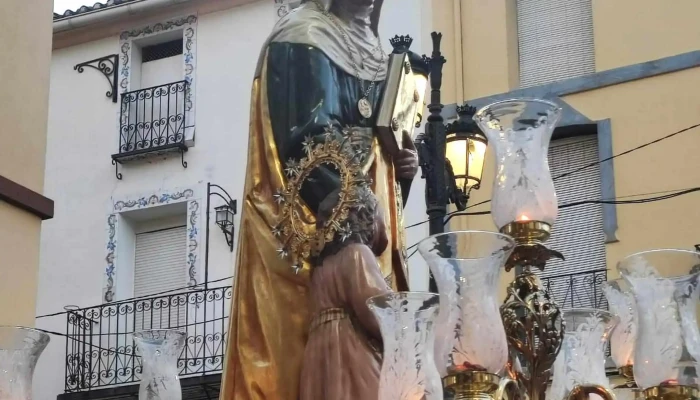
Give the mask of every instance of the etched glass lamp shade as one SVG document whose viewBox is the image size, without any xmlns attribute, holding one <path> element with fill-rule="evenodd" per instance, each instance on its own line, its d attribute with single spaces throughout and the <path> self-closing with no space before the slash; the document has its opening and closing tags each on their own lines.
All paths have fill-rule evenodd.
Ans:
<svg viewBox="0 0 700 400">
<path fill-rule="evenodd" d="M 418 250 L 426 261 L 437 283 L 440 299 L 440 308 L 435 349 L 436 363 L 442 376 L 457 374 L 466 371 L 484 371 L 494 374 L 499 374 L 507 362 L 508 350 L 504 327 L 499 310 L 498 286 L 500 274 L 507 259 L 515 247 L 515 242 L 508 236 L 492 232 L 474 231 L 460 231 L 435 235 L 425 239 L 419 243 Z"/>
<path fill-rule="evenodd" d="M 438 298 L 436 294 L 412 292 L 398 292 L 371 297 L 366 303 L 379 323 L 383 341 L 383 360 L 380 375 L 378 400 L 443 400 L 442 384 L 434 360 L 433 350 L 435 337 L 434 332 L 438 306 Z"/>
<path fill-rule="evenodd" d="M 617 315 L 619 319 L 618 325 L 612 333 L 610 338 L 611 350 L 611 357 L 613 361 L 619 369 L 627 368 L 633 365 L 634 361 L 634 345 L 637 332 L 637 313 L 635 301 L 628 282 L 622 278 L 609 281 L 603 283 L 603 290 L 609 306 L 610 311 Z"/>
<path fill-rule="evenodd" d="M 178 358 L 182 352 L 186 339 L 186 333 L 181 331 L 162 329 L 153 329 L 134 333 L 134 340 L 142 362 L 139 395 L 139 400 L 182 400 L 182 391 L 178 376 Z"/>
<path fill-rule="evenodd" d="M 638 312 L 637 334 L 634 347 L 634 377 L 638 386 L 644 389 L 665 385 L 678 385 L 698 387 L 698 362 L 700 358 L 700 335 L 697 318 L 698 286 L 700 279 L 700 273 L 690 273 L 694 266 L 700 264 L 700 253 L 683 250 L 654 250 L 629 255 L 618 264 L 618 269 L 623 277 L 629 284 L 635 300 Z"/>
<path fill-rule="evenodd" d="M 496 174 L 493 186 L 491 210 L 493 219 L 497 227 L 502 230 L 511 223 L 525 221 L 534 221 L 552 226 L 557 216 L 557 198 L 548 163 L 548 152 L 550 139 L 561 114 L 561 108 L 554 103 L 545 100 L 527 99 L 515 99 L 497 102 L 480 109 L 473 117 L 488 139 L 489 146 L 495 150 Z"/>
<path fill-rule="evenodd" d="M 40 356 L 48 344 L 50 339 L 47 334 L 34 329 L 19 327 L 0 326 L 0 399 L 15 400 L 32 400 L 32 383 L 35 366 Z"/>
<path fill-rule="evenodd" d="M 554 363 L 552 385 L 549 398 L 558 400 L 567 398 L 569 394 L 577 387 L 585 387 L 596 386 L 609 390 L 609 382 L 605 372 L 605 350 L 611 332 L 618 322 L 618 318 L 607 311 L 596 309 L 578 308 L 580 309 L 566 309 L 562 311 L 565 327 L 564 337 L 560 351 Z"/>
</svg>

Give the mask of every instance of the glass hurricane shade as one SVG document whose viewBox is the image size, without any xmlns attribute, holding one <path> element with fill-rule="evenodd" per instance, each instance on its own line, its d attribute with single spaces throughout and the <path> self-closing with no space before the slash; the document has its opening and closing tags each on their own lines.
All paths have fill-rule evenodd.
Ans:
<svg viewBox="0 0 700 400">
<path fill-rule="evenodd" d="M 15 400 L 32 400 L 32 381 L 34 371 L 37 361 L 51 339 L 47 334 L 34 329 L 19 327 L 0 326 L 0 399 Z"/>
<path fill-rule="evenodd" d="M 700 273 L 690 273 L 693 267 L 700 263 L 700 253 L 683 250 L 653 250 L 630 255 L 618 263 L 618 271 L 629 284 L 638 310 L 637 321 L 637 334 L 634 347 L 634 377 L 637 385 L 644 389 L 665 384 L 677 384 L 697 387 L 699 383 L 697 373 L 700 356 L 700 335 L 697 318 L 698 286 L 700 282 Z"/>
<path fill-rule="evenodd" d="M 480 370 L 495 374 L 500 373 L 507 361 L 508 349 L 504 328 L 499 309 L 498 286 L 500 274 L 507 259 L 515 246 L 513 239 L 508 236 L 492 232 L 474 231 L 461 231 L 434 235 L 419 242 L 418 250 L 426 261 L 436 281 L 439 293 L 440 305 L 436 332 L 435 351 L 436 363 L 441 376 L 472 370 Z"/>
<path fill-rule="evenodd" d="M 234 213 L 229 205 L 223 205 L 215 208 L 216 214 L 216 221 L 217 225 L 223 229 L 228 230 L 228 227 L 233 225 L 234 221 Z"/>
<path fill-rule="evenodd" d="M 611 332 L 618 322 L 618 318 L 605 310 L 584 308 L 562 309 L 562 316 L 565 323 L 565 330 L 561 348 L 553 367 L 553 377 L 550 398 L 557 400 L 566 399 L 568 394 L 578 385 L 598 385 L 609 389 L 609 382 L 605 372 L 605 349 Z"/>
<path fill-rule="evenodd" d="M 443 400 L 443 391 L 439 373 L 435 365 L 433 352 L 435 336 L 434 331 L 438 305 L 438 296 L 430 293 L 406 292 L 394 292 L 370 298 L 367 303 L 379 324 L 383 341 L 383 360 L 380 375 L 378 400 Z"/>
<path fill-rule="evenodd" d="M 609 306 L 610 311 L 619 317 L 619 322 L 617 326 L 613 331 L 610 338 L 611 348 L 611 358 L 617 367 L 621 368 L 632 365 L 634 360 L 634 345 L 637 332 L 637 313 L 635 301 L 628 282 L 622 278 L 609 281 L 603 283 L 602 287 Z"/>
<path fill-rule="evenodd" d="M 464 132 L 459 132 L 455 133 L 449 133 L 446 138 L 446 157 L 452 167 L 457 187 L 465 193 L 472 187 L 478 188 L 481 182 L 487 144 L 486 138 L 479 134 Z"/>
<path fill-rule="evenodd" d="M 138 353 L 141 357 L 141 381 L 139 389 L 139 400 L 182 400 L 182 392 L 179 377 L 178 358 L 182 352 L 186 339 L 186 333 L 179 330 L 157 329 L 135 332 L 133 335 Z"/>
<path fill-rule="evenodd" d="M 500 229 L 514 221 L 539 221 L 552 225 L 557 217 L 557 198 L 548 163 L 548 150 L 552 134 L 561 114 L 561 108 L 554 103 L 545 100 L 527 99 L 515 99 L 496 102 L 481 109 L 475 114 L 474 119 L 486 136 L 489 144 L 494 150 L 496 163 L 496 175 L 493 186 L 491 211 L 495 224 Z"/>
</svg>

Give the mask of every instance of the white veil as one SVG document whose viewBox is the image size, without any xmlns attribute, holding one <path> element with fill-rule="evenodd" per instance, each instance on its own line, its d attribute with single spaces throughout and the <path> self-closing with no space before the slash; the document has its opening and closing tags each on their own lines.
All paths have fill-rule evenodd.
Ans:
<svg viewBox="0 0 700 400">
<path fill-rule="evenodd" d="M 352 29 L 336 18 L 348 36 L 351 46 L 349 50 L 341 33 L 334 23 L 327 18 L 314 1 L 308 1 L 292 11 L 278 21 L 264 46 L 262 55 L 259 62 L 256 77 L 260 74 L 262 61 L 269 44 L 275 42 L 297 43 L 311 46 L 319 49 L 335 64 L 345 72 L 355 77 L 356 72 L 352 61 L 359 65 L 361 60 L 364 67 L 359 70 L 360 79 L 369 80 L 382 80 L 386 77 L 387 58 L 382 63 L 380 54 L 377 50 L 379 45 L 376 33 L 383 0 L 375 0 L 375 7 L 370 17 L 370 26 L 362 29 Z M 334 0 L 315 0 L 329 11 Z"/>
</svg>

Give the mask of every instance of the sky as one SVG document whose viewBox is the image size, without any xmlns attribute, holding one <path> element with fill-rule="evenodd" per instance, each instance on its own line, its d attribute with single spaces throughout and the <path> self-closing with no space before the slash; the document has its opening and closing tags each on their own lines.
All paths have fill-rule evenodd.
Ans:
<svg viewBox="0 0 700 400">
<path fill-rule="evenodd" d="M 68 9 L 75 10 L 81 6 L 85 5 L 89 5 L 91 6 L 99 0 L 54 0 L 54 12 L 61 13 Z"/>
</svg>

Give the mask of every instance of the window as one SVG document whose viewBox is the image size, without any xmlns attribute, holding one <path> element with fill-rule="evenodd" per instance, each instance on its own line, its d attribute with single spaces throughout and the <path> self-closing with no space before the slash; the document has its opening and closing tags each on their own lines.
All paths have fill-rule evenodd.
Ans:
<svg viewBox="0 0 700 400">
<path fill-rule="evenodd" d="M 580 76 L 595 72 L 593 28 L 591 0 L 517 0 L 517 10 L 520 81 L 521 87 L 529 87 Z"/>
<path fill-rule="evenodd" d="M 120 140 L 119 154 L 113 155 L 119 162 L 139 157 L 141 153 L 157 151 L 174 150 L 184 151 L 188 123 L 186 114 L 187 108 L 188 84 L 184 77 L 183 58 L 183 30 L 176 30 L 133 41 L 135 48 L 132 52 L 135 59 L 131 60 L 132 74 L 132 85 L 140 89 L 125 93 L 121 99 Z"/>
<path fill-rule="evenodd" d="M 184 287 L 187 268 L 185 255 L 187 254 L 187 240 L 186 225 L 136 234 L 135 245 L 134 284 L 134 297 L 148 296 Z M 165 328 L 172 328 L 186 325 L 186 303 L 181 307 L 175 304 L 152 304 L 145 300 L 144 305 L 144 311 L 137 310 L 136 317 L 136 329 Z M 163 302 L 168 298 L 158 297 L 156 302 Z M 177 300 L 181 297 L 173 297 Z"/>
<path fill-rule="evenodd" d="M 120 34 L 120 47 L 119 84 L 121 96 L 118 130 L 118 151 L 112 154 L 112 162 L 117 164 L 116 178 L 120 179 L 119 164 L 144 158 L 149 155 L 160 155 L 171 152 L 181 152 L 183 168 L 187 166 L 183 154 L 194 145 L 195 119 L 195 94 L 197 15 L 188 15 L 125 31 Z"/>
<path fill-rule="evenodd" d="M 545 271 L 540 275 L 545 285 L 550 284 L 550 291 L 561 307 L 600 307 L 603 296 L 599 284 L 605 280 L 606 255 L 602 208 L 601 204 L 589 204 L 567 208 L 560 208 L 551 236 L 547 243 L 547 247 L 561 252 L 566 259 L 564 261 L 553 259 L 548 262 Z M 552 176 L 556 177 L 572 170 L 599 161 L 597 135 L 588 135 L 552 141 L 549 153 L 549 160 Z M 581 201 L 601 199 L 601 181 L 599 164 L 554 181 L 560 205 Z"/>
<path fill-rule="evenodd" d="M 168 42 L 142 47 L 142 61 L 143 63 L 155 61 L 166 58 L 182 55 L 183 48 L 182 39 L 176 39 Z"/>
<path fill-rule="evenodd" d="M 151 45 L 146 45 L 141 48 L 141 88 L 149 88 L 183 80 L 183 42 L 181 36 L 175 39 Z"/>
</svg>

